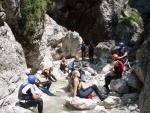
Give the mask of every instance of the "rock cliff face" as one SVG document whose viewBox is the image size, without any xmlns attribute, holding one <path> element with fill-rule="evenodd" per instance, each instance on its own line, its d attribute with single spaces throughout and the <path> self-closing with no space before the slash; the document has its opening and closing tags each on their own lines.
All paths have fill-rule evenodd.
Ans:
<svg viewBox="0 0 150 113">
<path fill-rule="evenodd" d="M 140 39 L 140 34 L 142 31 L 142 21 L 140 17 L 136 17 L 141 21 L 137 22 L 133 18 L 131 23 L 130 24 L 131 14 L 136 13 L 137 15 L 137 11 L 130 8 L 128 4 L 128 0 L 127 1 L 109 0 L 110 1 L 104 0 L 81 0 L 83 1 L 77 0 L 67 0 L 59 2 L 55 0 L 57 5 L 53 5 L 48 13 L 57 23 L 66 27 L 71 30 L 79 32 L 79 33 L 86 43 L 88 43 L 90 39 L 93 39 L 95 44 L 98 44 L 98 42 L 110 39 L 114 39 L 120 41 L 125 41 L 125 43 L 131 46 L 134 46 L 136 42 Z"/>
<path fill-rule="evenodd" d="M 0 93 L 0 107 L 8 105 L 13 103 L 13 102 L 16 98 L 16 97 L 9 99 L 11 96 L 16 90 L 20 81 L 25 79 L 22 78 L 25 78 L 24 71 L 27 68 L 26 65 L 23 48 L 22 47 L 15 39 L 15 38 L 9 26 L 4 22 L 5 14 L 4 12 L 0 12 L 1 16 L 0 21 L 1 25 L 0 26 Z"/>
<path fill-rule="evenodd" d="M 21 18 L 20 7 L 20 0 L 4 0 L 2 4 L 2 5 L 7 16 L 6 21 L 12 30 L 14 34 L 15 32 L 15 36 L 17 36 L 17 32 L 18 34 L 20 30 L 19 27 L 19 19 Z M 21 40 L 20 36 L 19 39 Z"/>
<path fill-rule="evenodd" d="M 140 107 L 141 113 L 149 113 L 150 111 L 149 106 L 148 108 L 150 100 L 149 97 L 150 93 L 149 91 L 150 85 L 149 83 L 150 79 L 149 74 L 150 76 L 150 57 L 149 59 L 150 53 L 149 49 L 150 47 L 150 41 L 145 41 L 143 45 L 142 45 L 140 50 L 137 53 L 137 62 L 135 70 L 136 70 L 136 74 L 137 74 L 139 78 L 142 82 L 144 84 L 140 95 Z"/>
<path fill-rule="evenodd" d="M 97 41 L 103 40 L 103 38 L 104 36 L 107 40 L 107 29 L 106 27 L 107 22 L 104 21 L 103 15 L 101 11 L 100 10 L 100 5 L 102 1 L 100 0 L 81 0 L 83 1 L 77 0 L 67 0 L 63 2 L 62 2 L 61 6 L 60 4 L 52 7 L 51 10 L 52 11 L 49 11 L 50 16 L 52 16 L 52 18 L 58 22 L 58 24 L 62 25 L 69 29 L 70 30 L 80 32 L 78 33 L 82 36 L 80 37 L 84 37 L 85 42 L 89 42 L 90 39 L 94 39 L 95 43 Z M 56 9 L 57 11 L 59 13 L 56 13 Z M 109 10 L 107 7 L 106 10 Z M 106 24 L 104 24 L 105 22 Z M 63 5 L 64 4 L 66 5 Z"/>
<path fill-rule="evenodd" d="M 150 111 L 149 106 L 148 108 L 150 101 L 149 97 L 148 95 L 150 94 L 149 90 L 150 86 L 149 80 L 150 82 L 150 76 L 149 78 L 150 72 L 149 73 L 150 67 L 150 57 L 149 59 L 150 53 L 149 49 L 150 47 L 150 20 L 148 17 L 147 20 L 148 24 L 145 24 L 143 35 L 143 37 L 145 41 L 142 45 L 140 49 L 138 51 L 136 55 L 137 61 L 135 69 L 135 71 L 139 78 L 143 84 L 143 86 L 140 96 L 140 107 L 141 113 L 149 113 Z M 146 17 L 150 16 L 148 13 Z"/>
<path fill-rule="evenodd" d="M 136 56 L 133 53 L 133 58 L 136 59 L 135 73 L 144 85 L 140 97 L 140 105 L 141 113 L 149 113 L 150 111 L 149 107 L 150 99 L 148 98 L 150 86 L 149 81 L 150 60 L 149 58 L 150 54 L 149 50 L 150 46 L 150 18 L 150 0 L 144 0 L 126 0 L 81 0 L 54 0 L 57 4 L 51 6 L 48 14 L 54 18 L 52 20 L 47 14 L 45 17 L 45 23 L 40 23 L 37 29 L 35 34 L 30 42 L 29 46 L 25 47 L 24 46 L 26 59 L 25 61 L 24 52 L 21 45 L 16 41 L 14 36 L 11 30 L 12 29 L 15 31 L 19 31 L 19 25 L 18 21 L 20 16 L 20 0 L 4 0 L 3 4 L 4 10 L 0 7 L 0 61 L 0 107 L 5 106 L 12 103 L 12 101 L 17 98 L 8 99 L 13 93 L 18 86 L 19 82 L 23 80 L 24 75 L 23 71 L 27 68 L 26 63 L 27 61 L 28 66 L 32 67 L 36 70 L 41 68 L 53 66 L 53 60 L 57 60 L 62 58 L 64 56 L 69 58 L 75 55 L 78 51 L 83 38 L 87 44 L 91 38 L 93 39 L 95 44 L 100 44 L 96 47 L 98 56 L 103 50 L 105 54 L 101 58 L 102 63 L 106 63 L 108 62 L 103 60 L 103 57 L 108 57 L 109 52 L 111 47 L 116 45 L 115 42 L 104 43 L 98 43 L 105 40 L 110 39 L 116 40 L 116 43 L 119 41 L 124 41 L 126 45 L 134 48 L 130 51 L 136 53 L 136 51 L 139 47 L 139 41 L 142 45 Z M 63 27 L 58 25 L 58 24 L 62 25 L 73 31 L 78 31 L 76 32 L 72 32 Z M 143 30 L 143 25 L 142 21 L 144 21 L 144 30 L 141 41 L 141 34 Z M 7 22 L 5 24 L 5 16 L 4 9 L 7 15 Z M 21 42 L 22 38 L 15 34 L 20 39 L 16 39 Z M 142 16 L 142 20 L 139 12 L 140 12 Z M 11 28 L 7 25 L 8 22 Z M 146 41 L 143 43 L 144 39 Z M 132 9 L 134 8 L 138 10 Z"/>
<path fill-rule="evenodd" d="M 46 68 L 53 66 L 53 61 L 61 59 L 63 57 L 72 57 L 76 55 L 80 49 L 80 45 L 82 41 L 82 39 L 79 35 L 78 33 L 69 31 L 65 28 L 59 25 L 51 18 L 47 15 L 45 15 L 44 29 L 42 28 L 38 29 L 34 37 L 35 38 L 31 40 L 29 46 L 25 48 L 26 60 L 28 66 L 33 68 L 35 70 Z M 42 33 L 38 31 L 43 31 L 43 33 Z M 40 34 L 43 37 L 39 37 Z"/>
</svg>

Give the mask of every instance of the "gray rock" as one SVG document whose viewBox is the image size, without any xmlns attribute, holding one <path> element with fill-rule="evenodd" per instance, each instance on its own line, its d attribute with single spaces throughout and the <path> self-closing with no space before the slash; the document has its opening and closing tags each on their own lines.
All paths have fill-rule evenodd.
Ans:
<svg viewBox="0 0 150 113">
<path fill-rule="evenodd" d="M 119 97 L 110 96 L 102 102 L 104 103 L 103 104 L 105 108 L 109 109 L 114 108 L 120 105 L 122 101 L 121 100 Z"/>
<path fill-rule="evenodd" d="M 121 98 L 122 101 L 124 105 L 133 103 L 137 101 L 138 100 L 138 96 L 137 93 L 126 93 L 128 94 L 124 94 Z"/>
<path fill-rule="evenodd" d="M 16 96 L 15 99 L 10 97 L 17 89 L 18 86 L 21 80 L 24 81 L 24 77 L 22 77 L 26 75 L 22 72 L 28 67 L 26 65 L 23 48 L 22 47 L 15 39 L 13 34 L 12 33 L 11 29 L 9 27 L 5 22 L 3 27 L 2 25 L 0 28 L 0 82 L 0 93 L 1 91 L 0 98 L 1 102 L 0 103 L 0 107 L 9 105 L 16 101 L 16 100 Z M 15 100 L 15 101 L 11 101 L 11 100 Z M 5 86 L 5 91 L 4 89 Z"/>
<path fill-rule="evenodd" d="M 129 72 L 126 71 L 124 80 L 126 81 L 127 85 L 133 87 L 135 89 L 140 90 L 142 85 L 140 81 L 138 79 L 136 75 L 132 75 L 131 72 L 127 71 Z"/>
<path fill-rule="evenodd" d="M 76 55 L 80 49 L 80 45 L 82 41 L 82 39 L 77 32 L 73 32 L 69 31 L 64 38 L 62 42 L 62 54 L 60 55 L 67 57 L 72 57 Z"/>
<path fill-rule="evenodd" d="M 112 80 L 110 84 L 110 89 L 119 93 L 128 93 L 129 91 L 129 89 L 126 82 L 122 79 L 118 79 L 116 80 Z"/>
<path fill-rule="evenodd" d="M 136 104 L 135 105 L 131 105 L 127 108 L 131 111 L 135 111 L 138 107 Z"/>
<path fill-rule="evenodd" d="M 73 108 L 81 110 L 87 110 L 92 109 L 96 106 L 96 102 L 91 99 L 85 99 L 81 98 L 83 99 L 79 98 L 73 99 L 71 96 L 69 99 L 69 96 L 66 100 L 67 107 L 68 106 L 73 107 Z"/>
<path fill-rule="evenodd" d="M 140 95 L 140 99 L 139 100 L 141 113 L 146 113 L 150 112 L 150 108 L 148 107 L 150 102 L 150 97 L 149 99 L 150 92 L 149 90 L 150 86 L 150 82 L 149 84 L 150 78 L 149 74 L 150 72 L 149 73 L 150 67 L 150 50 L 149 52 L 150 45 L 150 41 L 145 41 L 142 45 L 140 49 L 138 51 L 136 55 L 140 65 L 136 65 L 136 67 L 135 71 L 138 77 L 141 81 L 143 84 L 142 90 Z"/>
</svg>

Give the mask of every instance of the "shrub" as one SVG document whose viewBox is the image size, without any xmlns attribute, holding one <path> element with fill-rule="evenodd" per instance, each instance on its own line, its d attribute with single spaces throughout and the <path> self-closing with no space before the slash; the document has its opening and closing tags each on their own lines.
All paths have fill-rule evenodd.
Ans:
<svg viewBox="0 0 150 113">
<path fill-rule="evenodd" d="M 23 35 L 23 36 L 28 37 L 29 37 L 34 34 L 36 26 L 37 26 L 37 23 L 43 19 L 43 15 L 46 9 L 48 4 L 52 4 L 54 2 L 51 0 L 21 0 L 20 2 L 21 8 L 20 6 L 21 10 L 21 20 L 20 18 L 21 24 L 21 28 Z"/>
<path fill-rule="evenodd" d="M 134 21 L 140 25 L 140 24 L 142 20 L 140 14 L 135 11 L 131 11 L 129 14 L 129 16 L 125 16 L 125 17 L 119 19 L 119 23 L 125 24 L 126 25 L 131 26 L 131 21 Z"/>
</svg>

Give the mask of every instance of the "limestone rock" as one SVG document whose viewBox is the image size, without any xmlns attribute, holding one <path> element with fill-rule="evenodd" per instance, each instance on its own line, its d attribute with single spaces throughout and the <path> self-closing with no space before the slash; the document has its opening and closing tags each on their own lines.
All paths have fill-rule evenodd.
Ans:
<svg viewBox="0 0 150 113">
<path fill-rule="evenodd" d="M 126 81 L 127 85 L 133 87 L 135 89 L 140 90 L 142 85 L 140 81 L 138 79 L 136 75 L 132 75 L 131 73 L 126 71 L 124 80 Z"/>
<path fill-rule="evenodd" d="M 125 94 L 121 97 L 122 102 L 124 105 L 129 104 L 131 104 L 137 101 L 138 99 L 138 95 L 135 93 L 130 93 L 128 94 L 129 93 Z"/>
<path fill-rule="evenodd" d="M 68 57 L 72 56 L 72 57 L 76 55 L 80 49 L 80 44 L 81 46 L 82 39 L 77 32 L 73 32 L 69 31 L 69 33 L 68 31 L 62 42 L 62 51 L 63 51 L 61 55 L 63 56 L 67 56 Z"/>
<path fill-rule="evenodd" d="M 104 106 L 96 106 L 94 109 L 93 113 L 108 113 Z"/>
<path fill-rule="evenodd" d="M 117 91 L 119 93 L 128 93 L 129 89 L 126 83 L 123 79 L 118 79 L 116 80 L 112 80 L 110 84 L 110 88 L 114 91 Z"/>
<path fill-rule="evenodd" d="M 70 106 L 77 109 L 82 110 L 86 110 L 93 109 L 95 107 L 97 103 L 91 99 L 87 99 L 79 98 L 78 97 L 74 100 L 71 96 L 69 99 L 69 96 L 66 100 L 67 107 L 68 106 Z"/>
<path fill-rule="evenodd" d="M 106 109 L 109 109 L 119 106 L 121 103 L 122 102 L 120 98 L 112 96 L 109 96 L 108 98 L 103 101 L 103 104 Z"/>
<path fill-rule="evenodd" d="M 150 90 L 149 92 L 150 84 L 149 85 L 150 77 L 150 70 L 149 72 L 150 68 L 150 50 L 149 52 L 150 45 L 150 41 L 145 41 L 142 45 L 140 49 L 138 51 L 136 55 L 137 57 L 137 61 L 141 62 L 140 63 L 140 65 L 136 65 L 136 66 L 135 70 L 136 74 L 141 81 L 144 85 L 143 84 L 142 90 L 140 95 L 140 99 L 139 100 L 141 113 L 145 113 L 148 112 L 146 113 L 150 112 L 150 110 L 148 106 L 149 106 L 150 98 L 147 96 L 150 95 Z"/>
<path fill-rule="evenodd" d="M 0 87 L 0 93 L 1 91 L 0 98 L 1 102 L 0 103 L 0 107 L 8 105 L 13 103 L 13 102 L 9 100 L 11 99 L 7 97 L 13 94 L 12 93 L 16 91 L 16 89 L 18 86 L 20 82 L 20 80 L 24 81 L 24 77 L 22 76 L 25 76 L 24 70 L 26 70 L 27 66 L 26 67 L 24 52 L 22 47 L 15 39 L 14 35 L 13 35 L 11 30 L 7 24 L 8 23 L 4 23 L 4 26 L 1 26 L 0 29 L 0 66 L 0 80 L 1 78 Z M 5 91 L 4 89 L 5 86 Z"/>
</svg>

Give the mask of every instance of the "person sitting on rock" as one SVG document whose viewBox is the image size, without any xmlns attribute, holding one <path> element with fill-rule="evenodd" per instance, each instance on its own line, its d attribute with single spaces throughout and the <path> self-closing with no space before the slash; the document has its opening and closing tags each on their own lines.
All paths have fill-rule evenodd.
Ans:
<svg viewBox="0 0 150 113">
<path fill-rule="evenodd" d="M 82 88 L 82 83 L 79 78 L 80 78 L 80 74 L 78 70 L 74 70 L 72 73 L 73 83 L 72 81 L 73 91 L 73 98 L 77 98 L 75 97 L 78 96 L 81 98 L 88 98 L 88 96 L 92 94 L 93 91 L 96 93 L 100 100 L 104 100 L 104 99 L 108 97 L 106 96 L 101 94 L 101 93 L 96 85 L 93 85 L 85 89 Z"/>
<path fill-rule="evenodd" d="M 122 73 L 124 70 L 124 64 L 119 60 L 118 59 L 118 55 L 117 54 L 113 54 L 112 57 L 114 61 L 111 68 L 110 67 L 110 71 L 111 73 L 107 75 L 106 75 L 105 79 L 105 83 L 104 87 L 107 89 L 109 89 L 108 85 L 109 85 L 112 79 L 120 79 L 122 77 Z"/>
<path fill-rule="evenodd" d="M 70 77 L 71 75 L 73 70 L 78 70 L 80 73 L 80 77 L 82 82 L 85 82 L 85 73 L 82 69 L 82 63 L 79 59 L 79 56 L 77 55 L 75 55 L 75 59 L 69 64 L 69 70 L 71 70 Z"/>
<path fill-rule="evenodd" d="M 66 73 L 66 67 L 68 67 L 68 64 L 64 56 L 63 59 L 61 61 L 60 66 L 60 70 L 65 73 Z"/>
<path fill-rule="evenodd" d="M 19 102 L 20 106 L 26 108 L 38 105 L 38 111 L 39 113 L 43 113 L 43 100 L 39 97 L 43 96 L 39 93 L 38 92 L 38 91 L 35 85 L 35 83 L 36 77 L 33 75 L 29 75 L 28 78 L 28 83 L 21 87 L 20 88 L 18 94 Z"/>
<path fill-rule="evenodd" d="M 53 72 L 53 67 L 48 68 L 50 69 L 47 68 L 42 71 L 42 73 L 45 77 L 46 78 L 51 81 L 54 82 L 58 81 L 57 80 L 55 76 L 53 75 L 52 70 Z"/>
<path fill-rule="evenodd" d="M 49 89 L 51 85 L 51 81 L 46 80 L 46 78 L 42 78 L 42 82 L 41 79 L 37 76 L 36 75 L 35 85 L 44 93 L 45 93 L 50 96 L 56 96 L 54 94 L 49 91 Z M 29 75 L 33 75 L 32 70 L 33 69 L 29 68 L 26 70 L 26 73 L 29 77 Z"/>
</svg>

